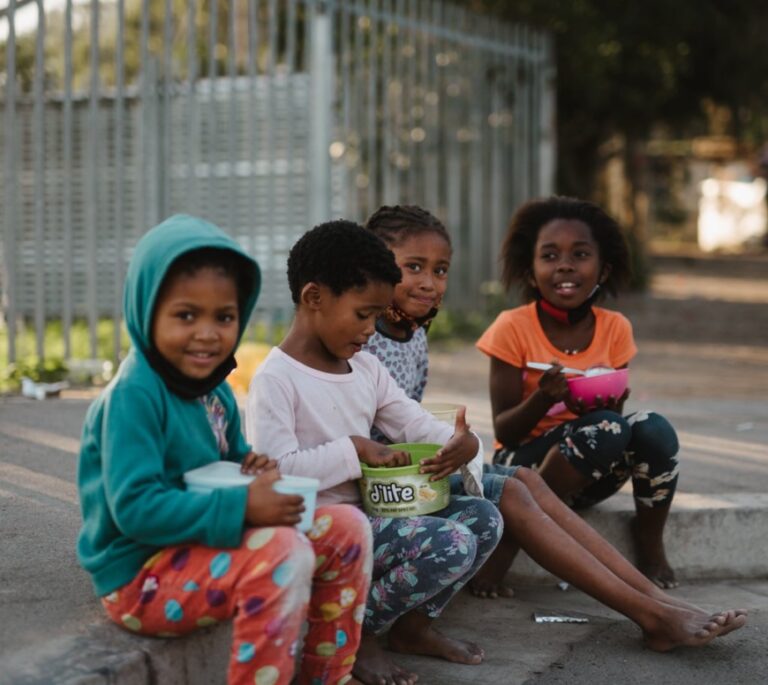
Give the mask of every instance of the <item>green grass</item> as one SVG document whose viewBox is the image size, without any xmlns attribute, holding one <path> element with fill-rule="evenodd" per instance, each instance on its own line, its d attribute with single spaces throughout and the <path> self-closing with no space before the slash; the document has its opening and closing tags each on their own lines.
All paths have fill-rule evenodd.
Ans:
<svg viewBox="0 0 768 685">
<path fill-rule="evenodd" d="M 0 393 L 18 392 L 21 384 L 21 378 L 25 376 L 40 382 L 53 382 L 66 379 L 77 385 L 88 385 L 109 380 L 110 371 L 108 363 L 106 373 L 93 371 L 92 366 L 77 363 L 95 359 L 104 362 L 114 362 L 114 322 L 110 319 L 102 319 L 97 322 L 96 335 L 96 355 L 92 355 L 88 323 L 82 319 L 74 322 L 70 329 L 70 356 L 66 358 L 63 326 L 60 320 L 49 321 L 45 326 L 44 345 L 45 356 L 43 360 L 38 357 L 35 330 L 26 322 L 17 328 L 16 343 L 16 362 L 8 364 L 8 330 L 0 327 Z M 242 341 L 279 342 L 287 331 L 286 323 L 277 323 L 269 330 L 266 324 L 259 322 L 248 327 Z M 124 357 L 130 346 L 130 340 L 124 325 L 121 325 L 120 359 Z"/>
<path fill-rule="evenodd" d="M 23 375 L 37 381 L 52 382 L 68 378 L 74 382 L 88 383 L 94 380 L 91 373 L 74 373 L 77 366 L 76 362 L 93 359 L 88 326 L 85 321 L 75 321 L 70 329 L 71 352 L 69 358 L 65 358 L 65 340 L 62 322 L 54 319 L 46 324 L 43 343 L 45 355 L 43 360 L 38 356 L 35 330 L 22 322 L 17 330 L 16 341 L 16 361 L 12 364 L 8 364 L 8 331 L 4 327 L 0 333 L 0 392 L 13 392 L 18 390 Z M 104 318 L 98 322 L 96 330 L 96 360 L 111 360 L 114 352 L 113 347 L 114 322 Z M 129 345 L 128 333 L 123 329 L 121 333 L 121 353 L 125 354 Z"/>
</svg>

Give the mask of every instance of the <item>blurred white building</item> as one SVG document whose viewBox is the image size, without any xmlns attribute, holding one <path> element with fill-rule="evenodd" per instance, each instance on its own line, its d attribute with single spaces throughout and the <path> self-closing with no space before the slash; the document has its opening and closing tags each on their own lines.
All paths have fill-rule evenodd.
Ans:
<svg viewBox="0 0 768 685">
<path fill-rule="evenodd" d="M 735 250 L 759 242 L 766 233 L 768 222 L 766 207 L 766 179 L 756 178 L 750 181 L 722 180 L 708 177 L 701 184 L 701 194 L 699 202 L 698 231 L 698 245 L 702 251 Z"/>
</svg>

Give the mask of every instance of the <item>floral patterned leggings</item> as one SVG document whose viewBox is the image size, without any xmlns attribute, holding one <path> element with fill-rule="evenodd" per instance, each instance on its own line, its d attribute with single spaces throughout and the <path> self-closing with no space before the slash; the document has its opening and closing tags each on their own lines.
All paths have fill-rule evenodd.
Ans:
<svg viewBox="0 0 768 685">
<path fill-rule="evenodd" d="M 405 518 L 369 517 L 373 529 L 374 551 L 372 582 L 367 605 L 364 627 L 369 633 L 380 634 L 388 630 L 395 620 L 412 609 L 416 609 L 433 618 L 439 616 L 450 600 L 480 568 L 493 551 L 501 538 L 503 523 L 499 510 L 488 500 L 467 496 L 451 496 L 449 506 L 431 515 Z"/>
<path fill-rule="evenodd" d="M 608 410 L 598 410 L 557 426 L 546 433 L 512 450 L 505 448 L 498 449 L 494 457 L 494 463 L 531 467 L 538 467 L 552 446 L 558 444 L 562 453 L 571 465 L 593 481 L 573 497 L 569 503 L 574 509 L 585 508 L 606 499 L 618 491 L 631 476 L 635 501 L 647 507 L 667 506 L 672 502 L 678 479 L 678 440 L 675 430 L 663 416 L 653 412 L 640 411 L 624 417 Z"/>
<path fill-rule="evenodd" d="M 196 544 L 167 547 L 149 559 L 134 580 L 101 600 L 112 621 L 137 633 L 162 637 L 178 636 L 235 616 L 228 677 L 229 684 L 282 685 L 292 683 L 299 632 L 306 617 L 309 623 L 297 682 L 303 685 L 342 685 L 352 678 L 351 672 L 360 638 L 371 568 L 371 531 L 364 514 L 352 506 L 338 505 L 317 508 L 313 528 L 306 537 L 290 527 L 251 528 L 246 530 L 238 549 L 215 549 Z"/>
</svg>

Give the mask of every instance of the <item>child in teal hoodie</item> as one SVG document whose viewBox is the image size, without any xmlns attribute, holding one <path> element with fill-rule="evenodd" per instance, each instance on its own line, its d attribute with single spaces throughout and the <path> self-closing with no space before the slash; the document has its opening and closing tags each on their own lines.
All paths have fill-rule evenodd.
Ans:
<svg viewBox="0 0 768 685">
<path fill-rule="evenodd" d="M 229 237 L 211 223 L 179 214 L 154 227 L 137 243 L 125 282 L 124 315 L 133 346 L 114 380 L 89 408 L 83 430 L 78 469 L 78 483 L 83 521 L 76 550 L 110 618 L 127 629 L 146 635 L 175 636 L 235 616 L 229 675 L 229 683 L 290 683 L 294 676 L 295 652 L 302 621 L 309 619 L 298 682 L 348 683 L 360 636 L 371 566 L 370 526 L 360 511 L 344 504 L 318 508 L 308 539 L 294 528 L 303 510 L 302 497 L 275 493 L 271 485 L 280 477 L 274 461 L 252 452 L 242 436 L 236 400 L 224 377 L 235 367 L 234 353 L 257 299 L 260 282 L 259 266 Z M 183 473 L 218 460 L 236 461 L 257 477 L 248 485 L 201 493 L 184 490 Z"/>
</svg>

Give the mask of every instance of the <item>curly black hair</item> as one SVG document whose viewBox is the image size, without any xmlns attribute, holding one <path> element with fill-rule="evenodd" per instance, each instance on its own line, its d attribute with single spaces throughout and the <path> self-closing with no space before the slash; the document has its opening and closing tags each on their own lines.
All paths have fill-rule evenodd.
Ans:
<svg viewBox="0 0 768 685">
<path fill-rule="evenodd" d="M 598 246 L 601 264 L 607 264 L 612 267 L 601 289 L 615 296 L 619 288 L 629 280 L 631 268 L 627 243 L 619 224 L 597 205 L 587 201 L 564 196 L 552 196 L 548 198 L 531 200 L 520 207 L 513 216 L 501 248 L 502 272 L 502 283 L 508 291 L 515 285 L 519 285 L 523 295 L 529 301 L 535 299 L 536 289 L 529 281 L 533 269 L 534 249 L 541 228 L 552 221 L 561 219 L 581 221 L 590 228 L 593 238 Z"/>
<path fill-rule="evenodd" d="M 302 288 L 310 281 L 327 286 L 337 296 L 354 287 L 362 287 L 371 282 L 381 282 L 395 285 L 401 281 L 401 271 L 396 263 L 394 255 L 380 238 L 356 223 L 344 220 L 337 220 L 320 224 L 307 232 L 292 246 L 288 259 L 288 278 L 293 302 L 298 304 Z"/>
<path fill-rule="evenodd" d="M 366 221 L 365 228 L 382 238 L 388 246 L 398 246 L 412 236 L 431 232 L 439 235 L 452 247 L 449 233 L 441 221 L 428 211 L 416 205 L 396 205 L 392 206 L 384 205 L 374 212 Z"/>
</svg>

